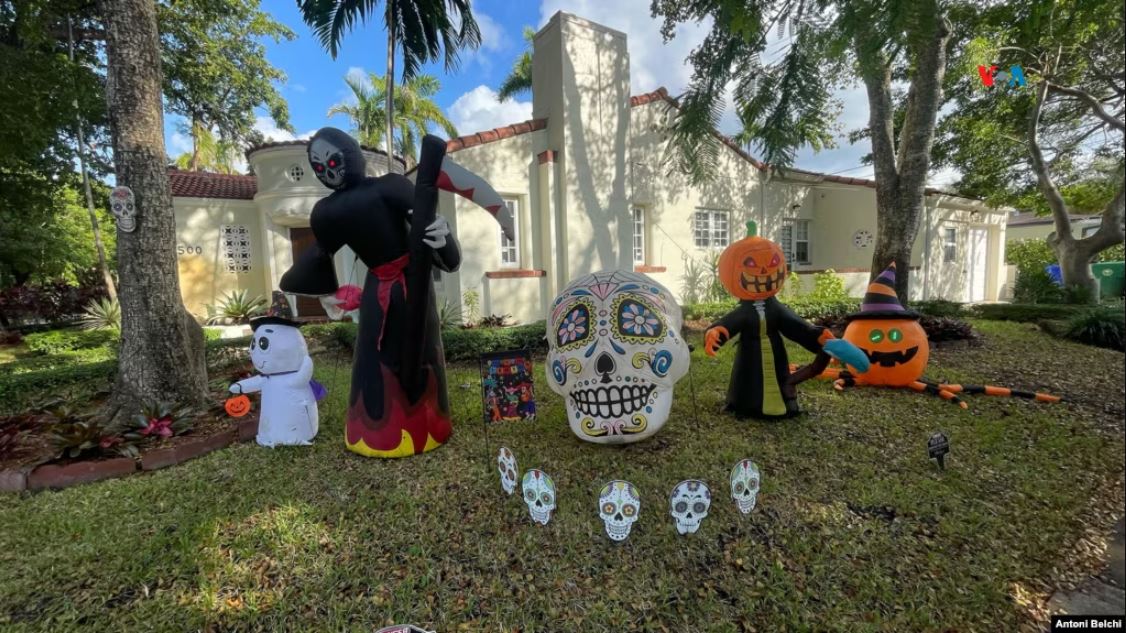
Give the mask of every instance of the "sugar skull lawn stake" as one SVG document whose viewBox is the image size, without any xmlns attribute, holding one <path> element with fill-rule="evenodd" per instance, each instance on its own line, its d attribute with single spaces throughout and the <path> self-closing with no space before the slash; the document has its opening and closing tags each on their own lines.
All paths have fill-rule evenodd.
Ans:
<svg viewBox="0 0 1126 633">
<path fill-rule="evenodd" d="M 678 483 L 670 495 L 669 501 L 670 507 L 670 513 L 674 520 L 678 533 L 682 535 L 694 533 L 698 530 L 703 519 L 708 516 L 711 503 L 711 492 L 705 482 L 698 480 L 688 480 Z"/>
<path fill-rule="evenodd" d="M 547 324 L 548 354 L 546 365 L 548 386 L 563 397 L 570 427 L 578 438 L 595 443 L 625 443 L 639 441 L 656 433 L 667 421 L 672 401 L 674 384 L 688 372 L 690 358 L 688 346 L 680 335 L 681 311 L 670 292 L 647 275 L 621 271 L 605 271 L 584 276 L 571 282 L 554 301 Z"/>
<path fill-rule="evenodd" d="M 729 475 L 731 495 L 741 513 L 750 514 L 755 507 L 761 483 L 760 471 L 757 465 L 750 459 L 743 459 L 734 466 Z"/>
<path fill-rule="evenodd" d="M 335 128 L 322 128 L 308 144 L 308 157 L 316 177 L 333 192 L 316 203 L 309 219 L 316 241 L 281 279 L 280 286 L 286 292 L 316 296 L 332 295 L 338 288 L 332 254 L 347 245 L 368 268 L 360 302 L 360 315 L 345 435 L 347 448 L 366 456 L 399 457 L 425 452 L 445 443 L 452 432 L 444 371 L 444 361 L 430 274 L 432 263 L 445 272 L 455 270 L 460 265 L 461 252 L 444 219 L 435 215 L 438 188 L 453 190 L 486 208 L 499 221 L 506 234 L 512 235 L 511 217 L 499 196 L 482 180 L 445 158 L 445 142 L 433 136 L 424 137 L 415 184 L 399 173 L 374 178 L 365 176 L 363 151 L 354 139 Z M 339 304 L 341 298 L 328 298 L 328 304 Z"/>
<path fill-rule="evenodd" d="M 516 483 L 517 467 L 517 462 L 515 456 L 509 448 L 505 447 L 501 447 L 496 458 L 497 467 L 501 480 L 502 489 L 510 496 L 514 493 Z"/>
<path fill-rule="evenodd" d="M 555 484 L 549 475 L 538 469 L 531 469 L 525 473 L 522 479 L 522 491 L 524 500 L 529 510 L 530 515 L 534 522 L 545 525 L 550 521 L 557 504 Z"/>
<path fill-rule="evenodd" d="M 251 360 L 259 374 L 232 384 L 229 389 L 231 393 L 240 394 L 260 391 L 262 395 L 257 443 L 264 446 L 293 445 L 306 445 L 311 443 L 318 431 L 319 413 L 312 380 L 313 362 L 307 351 L 307 345 L 296 323 L 283 314 L 272 314 L 251 320 L 253 330 L 250 347 Z"/>
<path fill-rule="evenodd" d="M 627 481 L 615 480 L 605 485 L 601 491 L 599 498 L 599 516 L 603 520 L 606 533 L 612 540 L 619 542 L 624 541 L 629 535 L 633 524 L 638 520 L 641 506 L 640 497 L 635 486 Z"/>
<path fill-rule="evenodd" d="M 1060 402 L 1059 396 L 1010 389 L 986 385 L 980 386 L 937 383 L 924 377 L 929 358 L 929 341 L 926 333 L 920 324 L 918 314 L 903 307 L 895 293 L 896 267 L 894 261 L 869 286 L 859 312 L 849 316 L 843 339 L 856 345 L 870 361 L 870 369 L 862 374 L 855 374 L 845 369 L 828 368 L 821 376 L 835 380 L 834 386 L 839 390 L 856 385 L 908 388 L 918 392 L 936 395 L 963 408 L 968 407 L 956 394 L 961 393 L 1019 397 L 1044 402 Z"/>
<path fill-rule="evenodd" d="M 796 380 L 792 380 L 783 337 L 793 340 L 814 353 L 824 353 L 851 365 L 861 372 L 868 369 L 868 359 L 850 342 L 835 338 L 828 328 L 813 325 L 801 319 L 775 297 L 786 281 L 787 267 L 781 248 L 775 243 L 757 236 L 754 222 L 747 222 L 748 236 L 725 249 L 718 262 L 719 277 L 726 290 L 741 301 L 737 307 L 708 328 L 705 335 L 705 353 L 713 357 L 719 347 L 736 335 L 741 335 L 730 380 L 726 409 L 741 417 L 774 418 L 793 416 L 799 412 L 796 397 Z"/>
</svg>

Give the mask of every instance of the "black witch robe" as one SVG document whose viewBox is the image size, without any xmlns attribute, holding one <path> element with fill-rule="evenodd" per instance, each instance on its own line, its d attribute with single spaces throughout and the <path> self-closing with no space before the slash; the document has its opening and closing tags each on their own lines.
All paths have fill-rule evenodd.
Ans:
<svg viewBox="0 0 1126 633">
<path fill-rule="evenodd" d="M 409 263 L 408 226 L 416 186 L 403 175 L 391 174 L 377 178 L 367 177 L 338 189 L 315 204 L 309 222 L 317 241 L 282 278 L 280 285 L 284 292 L 313 295 L 329 295 L 338 288 L 332 255 L 345 245 L 351 248 L 368 269 L 362 294 L 359 326 L 355 349 L 351 392 L 346 422 L 346 443 L 349 449 L 367 456 L 396 457 L 420 453 L 445 443 L 452 431 L 444 370 L 444 358 L 431 282 L 425 285 L 430 297 L 425 315 L 422 367 L 423 390 L 419 398 L 408 398 L 399 378 L 408 328 L 406 269 Z M 431 251 L 435 266 L 447 272 L 456 270 L 461 260 L 460 248 L 451 233 L 442 248 Z"/>
<path fill-rule="evenodd" d="M 790 382 L 790 367 L 782 336 L 791 339 L 814 354 L 822 352 L 822 344 L 832 336 L 826 328 L 808 323 L 774 297 L 759 301 L 742 300 L 735 309 L 711 325 L 709 329 L 718 326 L 724 327 L 732 338 L 740 334 L 727 395 L 726 409 L 741 417 L 770 418 L 790 417 L 799 413 L 795 388 Z"/>
</svg>

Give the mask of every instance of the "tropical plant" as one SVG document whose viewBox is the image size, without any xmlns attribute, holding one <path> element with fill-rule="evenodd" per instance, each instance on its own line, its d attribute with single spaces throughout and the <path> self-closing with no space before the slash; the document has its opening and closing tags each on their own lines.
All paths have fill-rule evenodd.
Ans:
<svg viewBox="0 0 1126 633">
<path fill-rule="evenodd" d="M 213 324 L 225 321 L 232 321 L 239 324 L 248 323 L 251 318 L 264 312 L 267 306 L 266 299 L 259 295 L 251 297 L 246 289 L 232 292 L 225 295 L 217 307 L 212 305 L 206 305 L 208 315 L 207 324 Z"/>
<path fill-rule="evenodd" d="M 121 327 L 121 309 L 118 301 L 108 298 L 103 298 L 92 301 L 88 304 L 79 320 L 79 327 L 86 330 L 105 329 L 119 332 Z"/>
<path fill-rule="evenodd" d="M 74 459 L 90 453 L 114 453 L 127 456 L 137 455 L 136 447 L 122 437 L 120 428 L 107 419 L 92 413 L 81 413 L 60 399 L 43 405 L 39 412 L 43 415 L 46 440 L 54 452 L 51 458 L 56 459 L 63 457 Z"/>
<path fill-rule="evenodd" d="M 434 126 L 441 127 L 449 137 L 457 136 L 457 130 L 433 99 L 440 89 L 440 82 L 432 75 L 425 74 L 407 78 L 394 94 L 394 126 L 397 133 L 394 144 L 397 153 L 413 163 L 416 157 L 416 148 L 424 135 Z M 355 98 L 355 103 L 344 102 L 333 106 L 328 110 L 328 116 L 342 114 L 348 116 L 361 142 L 374 147 L 385 146 L 386 123 L 386 77 L 370 72 L 366 81 L 351 76 L 345 79 Z"/>
<path fill-rule="evenodd" d="M 511 315 L 506 314 L 502 315 L 493 314 L 481 318 L 477 325 L 482 328 L 499 328 L 508 326 L 510 323 Z"/>
<path fill-rule="evenodd" d="M 438 313 L 438 320 L 440 329 L 444 330 L 458 327 L 462 322 L 462 313 L 459 306 L 455 303 L 448 300 L 444 299 Z"/>
<path fill-rule="evenodd" d="M 793 161 L 799 146 L 808 145 L 815 150 L 833 146 L 838 104 L 831 91 L 861 81 L 866 89 L 870 115 L 865 135 L 871 140 L 879 236 L 872 254 L 871 275 L 876 276 L 892 261 L 909 261 L 922 213 L 936 118 L 941 105 L 947 46 L 951 30 L 948 4 L 939 0 L 878 0 L 807 2 L 800 0 L 757 0 L 731 3 L 726 0 L 653 0 L 651 12 L 663 20 L 662 33 L 667 41 L 676 35 L 680 23 L 710 21 L 710 32 L 686 60 L 694 71 L 669 133 L 670 159 L 697 182 L 714 178 L 722 145 L 715 131 L 722 115 L 729 86 L 742 130 L 736 140 L 756 142 L 766 161 L 783 168 Z M 908 295 L 908 275 L 897 276 L 896 291 L 904 301 Z M 776 26 L 780 44 L 767 51 L 767 36 Z M 895 83 L 906 84 L 906 90 L 893 89 Z"/>
<path fill-rule="evenodd" d="M 525 50 L 517 57 L 512 69 L 502 82 L 499 88 L 497 96 L 499 101 L 503 102 L 513 98 L 517 95 L 532 91 L 532 50 L 535 30 L 525 25 L 523 29 L 523 38 L 526 44 Z"/>
<path fill-rule="evenodd" d="M 479 308 L 480 304 L 479 293 L 475 290 L 466 290 L 462 296 L 462 300 L 465 306 L 465 316 L 467 322 L 472 323 L 476 321 L 479 315 Z"/>
<path fill-rule="evenodd" d="M 144 404 L 141 411 L 130 418 L 128 426 L 121 435 L 127 441 L 137 442 L 150 438 L 166 438 L 185 433 L 191 430 L 193 421 L 198 417 L 198 411 L 191 407 L 182 407 L 175 410 L 171 404 L 166 402 L 151 401 Z"/>
<path fill-rule="evenodd" d="M 847 300 L 849 296 L 845 288 L 843 280 L 833 269 L 828 269 L 814 275 L 814 286 L 812 291 L 808 296 L 809 300 L 823 302 L 835 302 Z"/>
<path fill-rule="evenodd" d="M 174 160 L 177 168 L 184 170 L 212 172 L 223 174 L 233 174 L 237 173 L 236 163 L 239 159 L 240 151 L 237 143 L 219 138 L 212 131 L 201 124 L 197 123 L 192 126 L 191 133 L 193 140 L 193 148 L 191 152 L 183 153 Z"/>
<path fill-rule="evenodd" d="M 1064 333 L 1067 338 L 1087 344 L 1122 351 L 1126 342 L 1126 323 L 1121 312 L 1105 308 L 1096 308 L 1082 313 L 1073 317 L 1067 322 Z"/>
<path fill-rule="evenodd" d="M 476 48 L 480 42 L 480 31 L 473 16 L 470 0 L 448 0 L 444 3 L 418 0 L 384 0 L 384 24 L 387 30 L 387 72 L 385 76 L 385 148 L 389 158 L 393 153 L 392 144 L 396 127 L 393 117 L 396 43 L 402 43 L 403 79 L 416 76 L 424 63 L 443 58 L 447 71 L 457 67 L 459 51 L 465 47 Z M 297 0 L 304 21 L 311 26 L 323 45 L 335 60 L 345 32 L 351 29 L 357 20 L 363 21 L 376 14 L 377 0 Z"/>
<path fill-rule="evenodd" d="M 705 294 L 706 272 L 703 266 L 698 263 L 694 258 L 685 257 L 684 264 L 684 270 L 682 274 L 682 287 L 681 291 L 682 303 L 686 304 L 697 304 L 701 302 Z"/>
</svg>

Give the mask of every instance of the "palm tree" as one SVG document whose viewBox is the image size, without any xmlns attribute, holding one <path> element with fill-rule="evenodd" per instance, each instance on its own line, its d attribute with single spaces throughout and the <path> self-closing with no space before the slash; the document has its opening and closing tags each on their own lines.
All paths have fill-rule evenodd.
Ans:
<svg viewBox="0 0 1126 633">
<path fill-rule="evenodd" d="M 523 30 L 523 39 L 527 42 L 527 47 L 516 60 L 511 71 L 501 83 L 498 93 L 499 101 L 504 102 L 520 94 L 531 91 L 532 87 L 532 48 L 535 32 L 531 27 L 525 26 Z"/>
<path fill-rule="evenodd" d="M 234 174 L 237 170 L 235 166 L 238 156 L 238 150 L 235 144 L 216 137 L 212 130 L 196 122 L 192 127 L 193 150 L 177 157 L 174 161 L 178 169 L 194 171 L 204 171 L 225 174 Z"/>
<path fill-rule="evenodd" d="M 416 75 L 424 63 L 443 58 L 446 70 L 457 68 L 459 51 L 464 47 L 476 48 L 480 43 L 480 32 L 472 14 L 471 0 L 385 0 L 383 13 L 388 34 L 387 43 L 387 66 L 384 113 L 386 132 L 384 136 L 389 157 L 393 155 L 395 48 L 397 42 L 402 43 L 403 79 L 409 79 Z M 328 49 L 333 58 L 337 56 L 344 33 L 352 28 L 357 19 L 363 21 L 376 12 L 378 0 L 298 0 L 298 6 L 306 23 L 311 26 L 323 45 Z M 388 170 L 393 161 L 388 160 Z"/>
<path fill-rule="evenodd" d="M 411 163 L 415 162 L 415 150 L 419 140 L 429 132 L 433 124 L 443 129 L 449 137 L 457 136 L 457 130 L 433 99 L 441 86 L 434 75 L 417 75 L 405 81 L 395 92 L 394 128 L 397 134 L 394 143 L 397 153 Z M 387 128 L 383 126 L 387 116 L 384 108 L 387 79 L 383 75 L 368 73 L 368 83 L 349 77 L 344 80 L 356 98 L 356 103 L 338 103 L 328 110 L 328 116 L 342 114 L 350 118 L 361 143 L 375 147 L 386 144 Z"/>
</svg>

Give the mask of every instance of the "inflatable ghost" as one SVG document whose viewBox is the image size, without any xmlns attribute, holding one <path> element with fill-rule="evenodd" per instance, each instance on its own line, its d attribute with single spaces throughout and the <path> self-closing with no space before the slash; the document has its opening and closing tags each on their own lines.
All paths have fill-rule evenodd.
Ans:
<svg viewBox="0 0 1126 633">
<path fill-rule="evenodd" d="M 671 408 L 674 384 L 688 372 L 690 358 L 687 344 L 680 334 L 682 319 L 680 308 L 669 291 L 650 277 L 633 272 L 605 271 L 584 276 L 571 282 L 554 301 L 547 325 L 548 354 L 546 368 L 549 387 L 563 397 L 570 427 L 580 439 L 596 443 L 627 443 L 642 440 L 654 434 L 665 424 Z"/>
<path fill-rule="evenodd" d="M 250 347 L 251 360 L 259 374 L 232 384 L 229 390 L 233 393 L 261 392 L 261 409 L 256 443 L 265 446 L 310 444 L 317 433 L 319 419 L 317 401 L 312 380 L 313 362 L 308 353 L 306 342 L 295 322 L 280 316 L 266 316 L 251 320 L 253 332 Z"/>
</svg>

